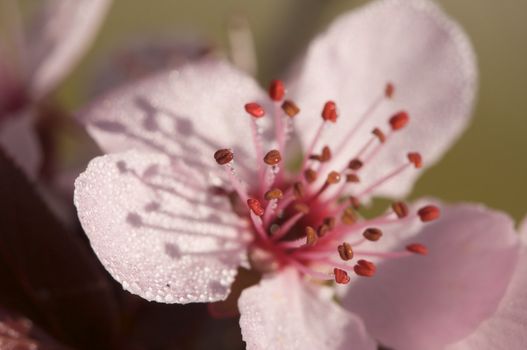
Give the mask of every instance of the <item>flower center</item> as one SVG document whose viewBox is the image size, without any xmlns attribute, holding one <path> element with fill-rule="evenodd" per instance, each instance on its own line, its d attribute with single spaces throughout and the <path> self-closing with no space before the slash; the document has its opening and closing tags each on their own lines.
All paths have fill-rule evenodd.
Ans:
<svg viewBox="0 0 527 350">
<path fill-rule="evenodd" d="M 394 202 L 390 213 L 371 219 L 361 218 L 358 212 L 362 200 L 382 185 L 409 169 L 423 167 L 420 153 L 410 152 L 400 166 L 386 172 L 384 176 L 373 180 L 359 193 L 349 195 L 350 186 L 365 180 L 360 177 L 361 169 L 375 158 L 379 151 L 393 134 L 404 129 L 410 119 L 406 111 L 398 111 L 387 120 L 388 131 L 384 132 L 382 125 L 374 128 L 369 139 L 349 160 L 348 165 L 340 169 L 334 169 L 333 152 L 328 145 L 322 145 L 324 129 L 338 122 L 338 113 L 336 103 L 328 100 L 322 108 L 321 123 L 305 152 L 299 171 L 288 173 L 283 165 L 286 143 L 290 135 L 294 119 L 301 110 L 292 100 L 284 100 L 285 90 L 282 81 L 274 80 L 269 89 L 269 95 L 274 104 L 275 139 L 277 147 L 264 153 L 260 119 L 266 117 L 266 111 L 259 103 L 252 102 L 245 104 L 245 110 L 251 119 L 251 128 L 257 160 L 257 185 L 253 188 L 248 188 L 235 172 L 235 154 L 229 149 L 220 149 L 214 155 L 216 162 L 223 167 L 230 181 L 231 192 L 221 188 L 219 192 L 225 194 L 230 193 L 232 207 L 240 215 L 249 219 L 254 236 L 249 255 L 252 266 L 262 272 L 292 266 L 303 274 L 321 280 L 331 280 L 344 284 L 350 281 L 349 271 L 366 278 L 375 275 L 376 267 L 369 257 L 389 259 L 416 254 L 427 255 L 427 248 L 418 242 L 407 245 L 405 251 L 391 252 L 374 252 L 361 249 L 362 243 L 379 241 L 384 234 L 380 227 L 404 220 L 410 220 L 418 216 L 422 222 L 436 220 L 440 215 L 438 207 L 428 205 L 412 214 L 403 202 Z M 393 84 L 387 83 L 383 92 L 372 104 L 349 131 L 337 151 L 346 150 L 346 143 L 384 100 L 393 98 L 395 90 Z"/>
</svg>

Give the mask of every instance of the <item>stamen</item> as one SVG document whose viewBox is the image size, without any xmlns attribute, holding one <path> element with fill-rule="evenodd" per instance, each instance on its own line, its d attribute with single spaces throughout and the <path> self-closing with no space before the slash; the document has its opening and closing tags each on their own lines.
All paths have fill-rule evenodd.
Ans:
<svg viewBox="0 0 527 350">
<path fill-rule="evenodd" d="M 357 197 L 353 196 L 350 196 L 349 199 L 349 201 L 352 207 L 356 210 L 358 210 L 360 207 L 361 206 L 360 201 Z"/>
<path fill-rule="evenodd" d="M 324 225 L 327 225 L 330 230 L 334 229 L 334 228 L 336 225 L 336 218 L 332 216 L 330 217 L 325 217 L 323 221 Z"/>
<path fill-rule="evenodd" d="M 365 238 L 370 241 L 374 242 L 379 240 L 382 236 L 383 234 L 381 230 L 377 228 L 367 228 L 363 233 L 364 238 Z"/>
<path fill-rule="evenodd" d="M 264 210 L 259 200 L 252 198 L 248 198 L 247 200 L 247 204 L 253 213 L 258 216 L 263 216 L 264 214 Z"/>
<path fill-rule="evenodd" d="M 283 193 L 280 189 L 276 188 L 274 188 L 268 191 L 264 194 L 264 198 L 269 201 L 274 200 L 280 199 L 283 197 Z"/>
<path fill-rule="evenodd" d="M 382 177 L 376 181 L 366 189 L 362 191 L 359 195 L 355 196 L 358 198 L 361 198 L 367 195 L 380 186 L 401 173 L 408 167 L 410 163 L 406 163 L 395 169 L 386 175 Z"/>
<path fill-rule="evenodd" d="M 390 82 L 389 81 L 386 85 L 385 90 L 385 96 L 388 98 L 392 98 L 395 91 L 395 89 L 394 85 Z"/>
<path fill-rule="evenodd" d="M 399 130 L 403 128 L 407 125 L 409 121 L 409 117 L 408 113 L 404 111 L 400 111 L 393 115 L 389 120 L 391 127 L 393 131 Z"/>
<path fill-rule="evenodd" d="M 323 224 L 318 227 L 317 232 L 318 237 L 323 237 L 330 231 L 330 227 L 326 224 Z"/>
<path fill-rule="evenodd" d="M 409 211 L 407 205 L 403 202 L 395 202 L 393 203 L 392 204 L 392 208 L 395 213 L 399 219 L 404 218 L 407 216 L 408 216 Z"/>
<path fill-rule="evenodd" d="M 421 168 L 423 164 L 422 163 L 422 158 L 420 154 L 420 153 L 415 152 L 411 152 L 407 154 L 407 156 L 409 161 L 414 164 L 415 168 Z"/>
<path fill-rule="evenodd" d="M 378 139 L 380 143 L 384 143 L 386 140 L 386 136 L 379 128 L 375 128 L 372 132 L 373 135 Z"/>
<path fill-rule="evenodd" d="M 245 105 L 245 109 L 247 113 L 249 113 L 252 117 L 256 118 L 260 118 L 264 116 L 265 115 L 265 111 L 262 106 L 257 103 L 253 102 L 252 103 L 248 103 Z"/>
<path fill-rule="evenodd" d="M 350 173 L 346 175 L 346 182 L 349 183 L 359 183 L 360 181 L 359 177 L 355 174 L 354 173 Z"/>
<path fill-rule="evenodd" d="M 355 171 L 356 171 L 362 168 L 363 164 L 363 163 L 361 160 L 357 159 L 353 159 L 349 162 L 348 167 L 349 169 Z"/>
<path fill-rule="evenodd" d="M 427 222 L 435 220 L 440 217 L 440 210 L 437 206 L 431 205 L 429 205 L 419 209 L 417 213 L 420 218 L 422 222 Z"/>
<path fill-rule="evenodd" d="M 356 274 L 360 276 L 367 277 L 371 277 L 375 274 L 376 270 L 376 267 L 374 263 L 363 259 L 357 261 L 357 263 L 353 268 Z"/>
<path fill-rule="evenodd" d="M 269 95 L 272 100 L 278 102 L 282 100 L 284 98 L 285 94 L 285 88 L 284 83 L 280 80 L 272 80 L 272 81 L 269 87 Z"/>
<path fill-rule="evenodd" d="M 336 123 L 338 115 L 337 114 L 337 110 L 335 102 L 331 101 L 327 101 L 325 104 L 321 115 L 324 121 L 328 121 L 334 123 Z"/>
<path fill-rule="evenodd" d="M 305 189 L 303 184 L 301 182 L 297 182 L 293 184 L 293 193 L 295 197 L 295 198 L 299 199 L 305 196 Z"/>
<path fill-rule="evenodd" d="M 317 177 L 317 172 L 311 168 L 307 168 L 304 172 L 304 177 L 309 184 L 310 182 L 310 184 L 316 181 Z"/>
<path fill-rule="evenodd" d="M 425 246 L 421 244 L 417 243 L 413 243 L 406 246 L 406 250 L 412 253 L 423 255 L 427 255 L 428 253 L 428 248 Z"/>
<path fill-rule="evenodd" d="M 342 260 L 347 261 L 352 259 L 354 255 L 352 247 L 349 243 L 345 242 L 340 245 L 337 248 L 339 255 Z"/>
<path fill-rule="evenodd" d="M 331 171 L 327 176 L 326 180 L 322 186 L 317 192 L 310 200 L 311 201 L 312 201 L 317 198 L 331 185 L 338 184 L 336 183 L 340 182 L 341 176 L 337 171 Z"/>
<path fill-rule="evenodd" d="M 297 115 L 300 111 L 300 109 L 293 101 L 289 100 L 285 100 L 282 104 L 281 107 L 282 109 L 288 117 L 292 118 Z"/>
<path fill-rule="evenodd" d="M 305 230 L 306 238 L 306 246 L 311 246 L 315 245 L 318 239 L 317 232 L 310 226 L 306 226 Z"/>
<path fill-rule="evenodd" d="M 357 218 L 353 208 L 349 207 L 348 207 L 344 209 L 344 210 L 341 217 L 341 222 L 345 224 L 346 225 L 352 225 L 356 223 L 357 222 Z"/>
<path fill-rule="evenodd" d="M 323 147 L 322 152 L 320 157 L 320 161 L 323 162 L 328 162 L 332 157 L 331 149 L 327 145 Z"/>
<path fill-rule="evenodd" d="M 290 230 L 306 213 L 307 212 L 301 211 L 300 211 L 294 215 L 287 220 L 275 233 L 272 237 L 273 240 L 276 241 L 284 237 Z"/>
<path fill-rule="evenodd" d="M 267 165 L 274 166 L 278 164 L 282 159 L 280 152 L 277 150 L 270 150 L 264 157 L 264 161 Z"/>
<path fill-rule="evenodd" d="M 347 284 L 350 282 L 350 278 L 347 272 L 344 270 L 338 268 L 334 268 L 335 282 L 341 284 Z"/>
<path fill-rule="evenodd" d="M 234 156 L 232 151 L 228 149 L 220 149 L 214 153 L 214 157 L 216 161 L 219 165 L 224 165 L 232 161 L 234 157 Z"/>
</svg>

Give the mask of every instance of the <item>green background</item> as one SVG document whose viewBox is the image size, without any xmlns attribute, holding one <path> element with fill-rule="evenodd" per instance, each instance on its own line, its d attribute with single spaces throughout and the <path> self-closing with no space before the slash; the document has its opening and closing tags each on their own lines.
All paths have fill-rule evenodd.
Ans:
<svg viewBox="0 0 527 350">
<path fill-rule="evenodd" d="M 525 201 L 527 194 L 527 164 L 526 159 L 527 133 L 527 0 L 444 0 L 439 2 L 449 14 L 462 24 L 472 40 L 479 61 L 480 81 L 479 96 L 472 125 L 458 142 L 437 165 L 427 170 L 416 185 L 412 198 L 425 195 L 437 197 L 449 201 L 463 201 L 482 202 L 491 207 L 506 211 L 519 221 L 527 212 Z M 366 1 L 282 0 L 249 1 L 245 0 L 204 1 L 187 0 L 116 0 L 94 45 L 77 69 L 59 89 L 59 100 L 72 110 L 78 108 L 86 99 L 90 76 L 111 50 L 134 38 L 198 35 L 227 52 L 226 22 L 237 13 L 247 17 L 254 35 L 259 65 L 259 78 L 263 83 L 281 75 L 291 60 L 298 56 L 312 36 L 329 24 L 337 15 L 367 2 Z"/>
</svg>

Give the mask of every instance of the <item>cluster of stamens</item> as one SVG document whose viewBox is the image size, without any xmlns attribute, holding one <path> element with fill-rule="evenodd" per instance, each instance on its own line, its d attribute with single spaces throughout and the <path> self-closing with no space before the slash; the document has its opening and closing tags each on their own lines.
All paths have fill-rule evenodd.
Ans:
<svg viewBox="0 0 527 350">
<path fill-rule="evenodd" d="M 251 119 L 252 133 L 258 164 L 258 186 L 249 190 L 234 170 L 235 154 L 229 149 L 219 149 L 214 155 L 216 162 L 224 168 L 237 200 L 245 204 L 247 208 L 245 215 L 250 220 L 254 237 L 251 248 L 251 262 L 254 268 L 262 270 L 284 266 L 292 266 L 304 274 L 320 280 L 333 280 L 344 285 L 350 281 L 349 271 L 359 276 L 370 277 L 376 273 L 377 265 L 365 258 L 374 257 L 383 259 L 398 258 L 414 254 L 427 255 L 427 247 L 418 243 L 408 244 L 405 250 L 396 252 L 378 252 L 361 250 L 360 245 L 366 242 L 376 242 L 383 238 L 383 232 L 379 227 L 418 217 L 423 222 L 435 220 L 440 216 L 439 209 L 431 204 L 423 207 L 413 214 L 404 202 L 394 202 L 388 214 L 372 219 L 360 218 L 361 200 L 372 193 L 376 189 L 411 167 L 422 168 L 422 156 L 416 152 L 409 152 L 405 162 L 358 193 L 349 196 L 350 187 L 362 181 L 359 175 L 362 168 L 370 162 L 394 133 L 404 129 L 411 119 L 406 111 L 398 111 L 388 119 L 389 132 L 384 133 L 380 127 L 373 128 L 371 137 L 355 156 L 351 157 L 345 168 L 338 170 L 328 169 L 334 156 L 333 152 L 327 145 L 319 146 L 324 128 L 338 121 L 337 105 L 332 101 L 325 102 L 321 112 L 322 122 L 305 154 L 299 171 L 294 174 L 287 174 L 284 165 L 283 156 L 293 121 L 301 110 L 293 101 L 285 99 L 286 89 L 281 81 L 273 80 L 269 89 L 269 96 L 274 103 L 274 121 L 277 148 L 269 150 L 264 155 L 262 136 L 258 123 L 267 113 L 260 103 L 252 102 L 245 104 L 245 110 Z M 389 82 L 383 92 L 372 104 L 350 131 L 337 151 L 344 149 L 345 144 L 384 100 L 393 98 L 395 87 Z M 321 147 L 318 153 L 314 152 L 317 146 Z M 354 242 L 347 241 L 355 236 Z M 358 257 L 354 264 L 349 263 Z"/>
</svg>

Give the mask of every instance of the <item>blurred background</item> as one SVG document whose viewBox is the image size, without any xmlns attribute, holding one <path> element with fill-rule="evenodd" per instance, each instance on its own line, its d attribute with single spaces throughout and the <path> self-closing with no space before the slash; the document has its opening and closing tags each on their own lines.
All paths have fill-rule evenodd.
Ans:
<svg viewBox="0 0 527 350">
<path fill-rule="evenodd" d="M 17 198 L 17 201 L 0 201 L 0 220 L 8 219 L 13 228 L 12 233 L 2 232 L 0 243 L 0 350 L 6 330 L 20 332 L 40 344 L 49 344 L 40 349 L 66 349 L 52 344 L 45 332 L 61 343 L 81 349 L 243 349 L 237 319 L 213 320 L 205 305 L 166 305 L 150 303 L 122 291 L 94 257 L 79 226 L 65 218 L 66 229 L 48 215 L 24 217 L 24 212 L 45 212 L 45 206 L 10 167 L 2 176 L 10 181 L 0 181 L 0 198 Z M 68 172 L 64 182 L 66 188 L 99 150 L 70 116 L 102 90 L 111 86 L 128 74 L 139 77 L 147 70 L 164 65 L 168 56 L 177 63 L 181 52 L 190 59 L 212 51 L 232 57 L 232 36 L 237 35 L 238 40 L 248 40 L 246 29 L 251 30 L 258 70 L 253 71 L 264 87 L 272 78 L 283 78 L 288 67 L 302 52 L 313 36 L 324 28 L 338 15 L 369 2 L 356 0 L 275 0 L 257 1 L 235 0 L 115 0 L 93 45 L 73 71 L 58 88 L 44 107 L 44 114 L 42 130 L 50 130 L 49 125 L 59 125 L 53 135 L 41 134 L 44 146 L 53 150 L 53 164 Z M 463 26 L 473 43 L 479 63 L 480 80 L 479 93 L 472 125 L 439 163 L 425 172 L 410 197 L 431 196 L 451 202 L 465 201 L 476 202 L 507 212 L 519 222 L 527 213 L 527 185 L 527 75 L 527 1 L 511 0 L 483 0 L 473 1 L 439 0 L 444 9 Z M 57 211 L 75 218 L 67 187 L 63 193 L 69 208 L 59 206 Z M 129 55 L 130 48 L 142 48 L 143 55 L 139 62 Z M 24 6 L 33 6 L 37 0 L 22 0 Z M 175 42 L 181 51 L 169 54 Z M 0 169 L 5 162 L 0 153 Z M 30 327 L 25 317 L 36 323 Z"/>
<path fill-rule="evenodd" d="M 479 61 L 480 89 L 472 125 L 457 144 L 450 150 L 440 163 L 426 172 L 418 182 L 412 197 L 427 195 L 450 201 L 476 201 L 510 213 L 517 221 L 527 214 L 527 185 L 527 76 L 527 38 L 527 1 L 509 0 L 498 1 L 488 0 L 468 1 L 440 0 L 442 7 L 462 25 L 472 40 Z M 299 55 L 313 36 L 328 25 L 335 17 L 367 2 L 355 0 L 275 0 L 257 1 L 229 0 L 218 1 L 212 0 L 161 0 L 146 2 L 140 0 L 116 0 L 92 48 L 75 71 L 58 91 L 58 98 L 73 110 L 81 105 L 90 91 L 86 83 L 114 50 L 146 38 L 159 37 L 186 41 L 190 38 L 198 38 L 227 53 L 229 49 L 228 29 L 237 17 L 246 18 L 253 34 L 258 63 L 258 78 L 264 86 L 272 78 L 281 77 L 291 61 Z"/>
</svg>

